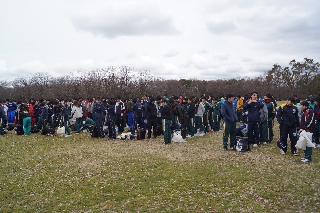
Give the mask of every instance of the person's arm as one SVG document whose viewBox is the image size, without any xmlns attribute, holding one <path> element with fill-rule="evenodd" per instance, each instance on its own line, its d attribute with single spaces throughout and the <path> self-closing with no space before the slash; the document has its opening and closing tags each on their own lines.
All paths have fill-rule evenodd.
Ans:
<svg viewBox="0 0 320 213">
<path fill-rule="evenodd" d="M 315 115 L 314 117 L 314 112 L 310 110 L 306 119 L 306 128 L 311 128 L 309 127 L 313 124 L 311 123 L 314 123 Z"/>
<path fill-rule="evenodd" d="M 247 100 L 243 105 L 243 110 L 247 110 L 249 108 L 249 104 Z"/>
<path fill-rule="evenodd" d="M 221 114 L 225 121 L 226 120 L 230 122 L 231 122 L 231 120 L 230 116 L 228 116 L 227 110 L 225 106 L 223 104 L 221 107 Z"/>
<path fill-rule="evenodd" d="M 282 122 L 283 108 L 281 107 L 279 107 L 277 112 L 276 115 L 277 120 L 280 125 L 282 124 Z"/>
</svg>

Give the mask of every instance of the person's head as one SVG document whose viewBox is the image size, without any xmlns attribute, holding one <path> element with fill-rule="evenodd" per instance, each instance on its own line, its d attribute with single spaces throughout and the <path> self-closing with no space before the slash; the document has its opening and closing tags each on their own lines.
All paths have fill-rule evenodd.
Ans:
<svg viewBox="0 0 320 213">
<path fill-rule="evenodd" d="M 300 104 L 301 109 L 304 110 L 309 107 L 309 103 L 306 101 L 302 101 Z"/>
<path fill-rule="evenodd" d="M 226 100 L 230 103 L 232 103 L 234 99 L 234 95 L 230 93 L 229 92 L 226 96 Z"/>
<path fill-rule="evenodd" d="M 295 101 L 294 97 L 291 96 L 287 98 L 287 105 L 291 105 L 290 106 L 294 105 Z"/>
<path fill-rule="evenodd" d="M 250 97 L 251 97 L 252 100 L 258 100 L 258 93 L 256 92 L 252 92 Z"/>
<path fill-rule="evenodd" d="M 150 103 L 153 104 L 155 103 L 155 98 L 151 97 L 150 99 Z"/>
<path fill-rule="evenodd" d="M 161 105 L 163 106 L 167 105 L 167 102 L 165 98 L 164 98 L 162 99 L 161 100 Z"/>
<path fill-rule="evenodd" d="M 272 99 L 272 94 L 270 93 L 266 93 L 264 97 L 264 99 Z"/>
</svg>

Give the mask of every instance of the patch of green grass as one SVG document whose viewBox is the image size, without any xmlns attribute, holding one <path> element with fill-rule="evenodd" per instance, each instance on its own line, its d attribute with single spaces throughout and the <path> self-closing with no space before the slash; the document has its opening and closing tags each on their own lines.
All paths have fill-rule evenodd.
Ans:
<svg viewBox="0 0 320 213">
<path fill-rule="evenodd" d="M 261 145 L 250 152 L 243 153 L 222 150 L 222 133 L 218 132 L 190 139 L 185 143 L 174 143 L 168 146 L 162 145 L 162 137 L 155 140 L 129 141 L 98 139 L 91 139 L 89 135 L 85 133 L 68 138 L 43 136 L 39 134 L 33 134 L 29 137 L 17 136 L 11 133 L 0 138 L 0 212 L 156 212 L 311 212 L 319 212 L 320 200 L 319 194 L 320 186 L 320 176 L 319 149 L 313 149 L 313 163 L 302 164 L 299 159 L 304 155 L 300 151 L 300 157 L 289 155 L 280 155 L 275 142 L 267 145 Z"/>
</svg>

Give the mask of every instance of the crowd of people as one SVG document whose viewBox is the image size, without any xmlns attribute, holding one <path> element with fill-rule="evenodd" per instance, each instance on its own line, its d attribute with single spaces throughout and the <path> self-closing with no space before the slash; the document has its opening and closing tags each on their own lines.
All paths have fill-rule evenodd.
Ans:
<svg viewBox="0 0 320 213">
<path fill-rule="evenodd" d="M 224 150 L 234 150 L 237 142 L 237 137 L 245 132 L 249 144 L 248 150 L 263 144 L 267 144 L 274 141 L 274 119 L 278 120 L 280 131 L 280 137 L 278 141 L 281 154 L 286 154 L 288 149 L 287 138 L 291 139 L 290 150 L 293 155 L 297 155 L 296 143 L 299 131 L 303 130 L 313 133 L 313 142 L 319 147 L 320 115 L 320 96 L 314 97 L 309 97 L 301 103 L 297 96 L 289 97 L 285 104 L 278 107 L 275 99 L 269 92 L 260 98 L 257 92 L 253 92 L 244 96 L 228 94 L 224 97 L 203 96 L 203 97 L 163 96 L 152 97 L 144 95 L 140 98 L 130 98 L 124 99 L 120 97 L 112 98 L 101 98 L 83 99 L 79 98 L 71 100 L 58 99 L 52 100 L 36 100 L 20 101 L 8 100 L 0 102 L 0 136 L 15 128 L 16 133 L 27 136 L 34 132 L 53 133 L 58 127 L 64 127 L 63 136 L 71 137 L 71 129 L 78 135 L 86 129 L 91 132 L 92 137 L 104 138 L 107 133 L 108 139 L 113 140 L 126 130 L 134 136 L 146 132 L 148 140 L 163 135 L 163 144 L 170 145 L 173 132 L 179 131 L 183 139 L 201 136 L 213 131 L 223 131 L 222 146 Z M 305 151 L 305 157 L 300 161 L 307 162 L 312 160 L 312 148 L 308 147 Z"/>
</svg>

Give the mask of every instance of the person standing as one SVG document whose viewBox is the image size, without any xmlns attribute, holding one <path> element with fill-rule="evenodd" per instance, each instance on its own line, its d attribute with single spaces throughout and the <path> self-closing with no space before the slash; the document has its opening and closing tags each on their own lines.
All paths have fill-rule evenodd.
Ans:
<svg viewBox="0 0 320 213">
<path fill-rule="evenodd" d="M 247 113 L 248 130 L 247 134 L 249 145 L 252 143 L 253 147 L 257 147 L 260 142 L 260 120 L 261 122 L 260 114 L 260 110 L 265 106 L 259 101 L 258 100 L 258 96 L 257 92 L 252 92 L 250 97 L 249 97 L 248 101 L 245 102 L 243 106 L 243 110 L 248 112 Z"/>
<path fill-rule="evenodd" d="M 105 134 L 103 130 L 103 126 L 105 114 L 105 105 L 102 103 L 100 98 L 98 96 L 97 100 L 94 105 L 93 110 L 94 117 L 94 121 L 96 124 L 97 131 L 98 137 L 103 138 L 105 137 Z"/>
<path fill-rule="evenodd" d="M 315 121 L 314 118 L 314 114 L 313 110 L 308 108 L 309 107 L 309 103 L 307 101 L 303 101 L 300 105 L 301 109 L 300 122 L 300 130 L 304 130 L 307 132 L 313 133 L 314 131 L 314 125 Z M 308 162 L 312 161 L 312 147 L 308 147 L 307 145 L 306 150 L 304 150 L 305 157 L 301 159 L 301 162 Z"/>
<path fill-rule="evenodd" d="M 161 104 L 162 105 L 161 112 L 161 116 L 163 125 L 164 143 L 165 145 L 169 145 L 167 144 L 171 143 L 171 130 L 170 126 L 172 121 L 172 110 L 170 106 L 167 103 L 166 99 L 162 99 Z"/>
<path fill-rule="evenodd" d="M 19 112 L 20 116 L 19 116 L 22 121 L 24 136 L 27 136 L 31 134 L 31 119 L 28 108 L 25 104 L 21 104 L 20 106 L 20 110 Z"/>
<path fill-rule="evenodd" d="M 293 97 L 288 97 L 287 102 L 287 103 L 280 106 L 277 112 L 277 120 L 280 125 L 280 139 L 283 143 L 285 147 L 280 149 L 281 154 L 286 154 L 287 150 L 287 141 L 288 133 L 291 143 L 291 153 L 294 155 L 298 155 L 297 150 L 295 146 L 297 142 L 297 137 L 293 134 L 296 133 L 296 129 L 299 125 L 299 123 L 298 110 L 296 106 L 294 106 L 295 100 Z"/>
<path fill-rule="evenodd" d="M 205 110 L 204 106 L 200 101 L 198 98 L 195 98 L 195 109 L 194 126 L 194 131 L 198 136 L 199 134 L 197 133 L 206 133 L 203 124 L 203 116 L 205 112 Z"/>
<path fill-rule="evenodd" d="M 263 104 L 263 108 L 261 109 L 260 110 L 260 142 L 261 142 L 265 145 L 267 144 L 268 140 L 268 109 L 266 103 L 265 104 L 264 99 L 262 99 L 261 102 Z"/>
<path fill-rule="evenodd" d="M 151 137 L 151 134 L 153 131 L 153 135 L 155 139 L 157 136 L 156 130 L 157 128 L 157 109 L 155 103 L 155 98 L 151 97 L 149 102 L 146 106 L 145 111 L 145 113 L 147 117 L 147 121 L 148 135 L 148 139 L 152 138 Z M 152 132 L 151 131 L 152 129 Z"/>
<path fill-rule="evenodd" d="M 243 115 L 242 117 L 243 109 L 243 100 L 241 96 L 242 95 L 238 95 L 237 98 L 237 104 L 236 109 L 237 111 L 238 121 L 241 122 L 243 121 Z"/>
<path fill-rule="evenodd" d="M 195 105 L 193 101 L 193 98 L 191 97 L 189 98 L 188 99 L 188 103 L 186 107 L 187 107 L 188 118 L 187 125 L 187 131 L 188 135 L 186 137 L 192 138 L 193 137 L 194 137 L 195 132 L 194 128 L 194 124 L 193 122 L 195 114 Z"/>
<path fill-rule="evenodd" d="M 64 101 L 62 105 L 61 106 L 61 110 L 60 108 L 61 114 L 61 119 L 65 128 L 65 134 L 64 132 L 65 137 L 69 137 L 71 136 L 70 133 L 70 125 L 68 109 L 68 105 L 67 100 L 65 103 Z"/>
<path fill-rule="evenodd" d="M 108 127 L 108 138 L 109 140 L 113 140 L 116 139 L 115 120 L 116 122 L 115 106 L 112 100 L 108 100 L 107 103 L 107 108 L 106 106 L 107 113 L 107 117 L 106 119 Z"/>
<path fill-rule="evenodd" d="M 276 114 L 272 99 L 272 95 L 269 93 L 268 93 L 264 96 L 264 100 L 267 107 L 268 113 L 267 127 L 268 131 L 268 141 L 269 143 L 273 141 L 274 134 L 273 131 L 273 122 Z"/>
<path fill-rule="evenodd" d="M 37 122 L 37 129 L 40 130 L 45 126 L 48 118 L 48 109 L 45 103 L 46 102 L 42 102 L 40 105 L 40 107 L 39 112 L 40 110 L 39 118 Z"/>
<path fill-rule="evenodd" d="M 221 98 L 219 97 L 217 98 L 216 99 L 216 100 L 213 105 L 213 128 L 212 126 L 213 131 L 219 131 L 220 129 L 220 125 L 222 117 L 221 116 L 221 106 L 223 103 L 221 102 Z"/>
<path fill-rule="evenodd" d="M 83 111 L 79 101 L 75 100 L 73 103 L 71 114 L 73 115 L 71 116 L 76 118 L 76 124 L 75 122 L 76 130 L 76 134 L 79 134 L 82 127 L 82 121 Z"/>
<path fill-rule="evenodd" d="M 227 94 L 226 96 L 226 100 L 223 105 L 222 103 L 221 109 L 221 113 L 224 120 L 224 125 L 223 142 L 223 146 L 224 150 L 228 150 L 228 140 L 230 136 L 230 148 L 231 150 L 235 150 L 236 140 L 236 123 L 238 120 L 235 109 L 233 105 L 234 95 L 232 94 Z"/>
<path fill-rule="evenodd" d="M 9 126 L 9 124 L 12 125 L 14 124 L 15 116 L 16 111 L 18 106 L 17 105 L 13 100 L 10 103 L 9 100 L 9 99 L 6 100 L 7 104 L 6 104 L 8 109 L 7 112 L 7 121 Z"/>
<path fill-rule="evenodd" d="M 124 114 L 126 107 L 125 109 L 125 105 L 119 96 L 118 96 L 116 100 L 115 107 L 116 121 L 116 125 L 118 128 L 118 133 L 120 134 L 124 131 L 125 123 L 125 114 Z"/>
</svg>

